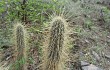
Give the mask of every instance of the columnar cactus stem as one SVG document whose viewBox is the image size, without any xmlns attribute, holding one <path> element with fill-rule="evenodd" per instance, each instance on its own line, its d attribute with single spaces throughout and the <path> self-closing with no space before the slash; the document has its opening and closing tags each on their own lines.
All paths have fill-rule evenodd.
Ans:
<svg viewBox="0 0 110 70">
<path fill-rule="evenodd" d="M 44 70 L 64 70 L 62 66 L 64 66 L 64 64 L 62 64 L 63 59 L 62 59 L 64 44 L 64 35 L 65 29 L 64 24 L 65 24 L 64 20 L 60 17 L 57 17 L 53 19 L 52 24 L 50 31 L 50 37 L 49 44 L 47 48 L 47 53 L 45 57 L 44 58 L 44 63 L 45 67 L 44 65 Z"/>
<path fill-rule="evenodd" d="M 16 57 L 17 55 L 17 64 L 16 68 L 17 66 L 16 70 L 24 70 L 25 66 L 24 68 L 25 63 L 24 65 L 25 56 L 26 52 L 25 51 L 26 45 L 25 36 L 26 38 L 25 33 L 24 26 L 20 24 L 17 24 L 15 28 L 15 35 L 16 41 L 16 45 L 17 49 L 16 47 L 17 53 Z"/>
<path fill-rule="evenodd" d="M 24 54 L 23 52 L 24 50 L 25 45 L 24 38 L 24 31 L 22 26 L 20 25 L 18 27 L 17 25 L 16 34 L 17 47 L 18 52 L 17 57 L 18 62 L 19 61 L 23 58 Z M 19 65 L 20 70 L 23 70 L 23 66 L 20 62 Z"/>
</svg>

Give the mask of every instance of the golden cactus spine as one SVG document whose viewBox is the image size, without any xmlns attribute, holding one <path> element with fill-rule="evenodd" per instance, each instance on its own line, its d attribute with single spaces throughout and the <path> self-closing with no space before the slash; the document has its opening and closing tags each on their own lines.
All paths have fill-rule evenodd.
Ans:
<svg viewBox="0 0 110 70">
<path fill-rule="evenodd" d="M 65 28 L 64 23 L 65 25 L 65 20 L 60 17 L 55 17 L 52 21 L 52 25 L 50 30 L 50 34 L 49 43 L 45 53 L 46 53 L 44 59 L 44 70 L 64 70 L 63 55 L 65 54 L 63 52 L 65 47 L 64 46 L 64 38 Z"/>
<path fill-rule="evenodd" d="M 24 26 L 20 24 L 17 24 L 15 27 L 15 32 L 16 44 L 17 56 L 16 54 L 17 58 L 16 56 L 17 61 L 16 66 L 16 70 L 25 70 L 25 63 L 24 65 L 26 58 L 25 60 L 26 49 L 25 51 L 26 47 L 26 43 L 25 38 L 26 38 L 25 33 Z"/>
</svg>

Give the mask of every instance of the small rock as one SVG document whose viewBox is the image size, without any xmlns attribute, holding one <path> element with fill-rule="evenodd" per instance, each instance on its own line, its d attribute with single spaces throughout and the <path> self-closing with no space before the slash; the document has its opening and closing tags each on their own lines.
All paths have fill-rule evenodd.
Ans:
<svg viewBox="0 0 110 70">
<path fill-rule="evenodd" d="M 81 65 L 83 70 L 101 70 L 103 69 L 99 68 L 92 64 L 85 62 L 86 61 L 81 61 Z"/>
<path fill-rule="evenodd" d="M 88 66 L 88 70 L 103 70 L 99 68 L 94 65 L 90 64 L 92 65 Z"/>
<path fill-rule="evenodd" d="M 81 61 L 81 65 L 82 67 L 85 66 L 89 66 L 90 64 L 84 61 Z"/>
</svg>

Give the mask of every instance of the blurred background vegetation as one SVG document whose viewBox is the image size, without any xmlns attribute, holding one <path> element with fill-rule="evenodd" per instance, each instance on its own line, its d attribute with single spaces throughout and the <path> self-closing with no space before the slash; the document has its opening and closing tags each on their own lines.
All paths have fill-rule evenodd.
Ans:
<svg viewBox="0 0 110 70">
<path fill-rule="evenodd" d="M 68 19 L 69 25 L 69 27 L 72 28 L 72 33 L 70 33 L 70 37 L 73 39 L 73 43 L 72 44 L 70 57 L 73 62 L 84 61 L 94 64 L 97 66 L 99 66 L 103 69 L 106 70 L 110 69 L 110 26 L 110 0 L 0 0 L 0 47 L 1 49 L 0 50 L 3 51 L 3 46 L 14 46 L 14 45 L 12 42 L 13 33 L 12 35 L 13 29 L 13 25 L 17 22 L 22 22 L 23 26 L 24 24 L 26 28 L 29 33 L 30 38 L 29 41 L 29 46 L 31 46 L 29 54 L 30 58 L 29 58 L 32 62 L 30 62 L 31 66 L 34 67 L 37 62 L 33 62 L 38 58 L 40 62 L 40 58 L 34 57 L 37 52 L 40 56 L 42 54 L 41 52 L 41 48 L 43 39 L 44 31 L 49 24 L 48 22 L 50 21 L 49 17 L 55 12 L 60 12 L 60 9 L 58 8 L 65 6 L 66 8 L 65 12 L 66 10 L 69 14 L 68 13 L 67 17 L 72 16 Z M 39 53 L 36 51 L 40 51 L 40 53 Z M 33 50 L 34 52 L 34 53 L 32 52 Z M 78 61 L 77 59 L 78 57 Z"/>
</svg>

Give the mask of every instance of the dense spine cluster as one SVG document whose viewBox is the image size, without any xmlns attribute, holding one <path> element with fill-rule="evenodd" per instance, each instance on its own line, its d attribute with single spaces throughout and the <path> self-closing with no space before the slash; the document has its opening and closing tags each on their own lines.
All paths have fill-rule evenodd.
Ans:
<svg viewBox="0 0 110 70">
<path fill-rule="evenodd" d="M 65 70 L 61 67 L 63 66 L 62 62 L 62 58 L 64 45 L 64 23 L 61 19 L 57 18 L 52 22 L 52 25 L 50 31 L 50 37 L 49 44 L 47 48 L 47 54 L 45 59 L 45 63 L 44 70 Z"/>
<path fill-rule="evenodd" d="M 24 57 L 26 44 L 25 43 L 25 33 L 24 35 L 25 31 L 23 25 L 19 24 L 17 25 L 15 31 L 16 29 L 15 35 L 16 39 L 16 43 L 17 49 L 16 47 L 17 51 L 17 69 L 15 70 L 24 70 L 24 65 L 23 60 L 26 58 Z"/>
</svg>

